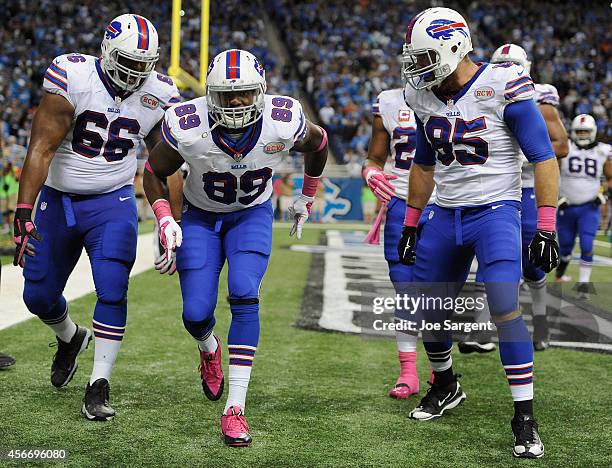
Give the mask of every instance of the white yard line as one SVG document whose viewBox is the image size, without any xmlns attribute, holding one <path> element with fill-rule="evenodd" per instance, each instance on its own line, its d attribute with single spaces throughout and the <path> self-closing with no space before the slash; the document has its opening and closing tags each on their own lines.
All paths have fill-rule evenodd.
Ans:
<svg viewBox="0 0 612 468">
<path fill-rule="evenodd" d="M 34 317 L 27 309 L 22 299 L 24 281 L 21 268 L 10 265 L 2 265 L 2 282 L 0 290 L 0 330 L 6 328 Z M 95 291 L 88 255 L 83 252 L 70 278 L 64 291 L 64 295 L 69 302 Z M 137 258 L 131 273 L 132 277 L 153 267 L 153 233 L 149 233 L 138 236 Z"/>
</svg>

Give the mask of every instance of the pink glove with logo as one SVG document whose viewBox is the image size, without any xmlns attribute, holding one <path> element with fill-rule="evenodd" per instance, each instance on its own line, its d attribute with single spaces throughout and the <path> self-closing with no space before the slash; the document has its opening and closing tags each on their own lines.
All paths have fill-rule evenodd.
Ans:
<svg viewBox="0 0 612 468">
<path fill-rule="evenodd" d="M 173 253 L 182 243 L 182 232 L 180 227 L 173 217 L 168 200 L 163 199 L 158 199 L 152 204 L 152 208 L 157 219 L 159 228 L 159 241 L 165 249 L 165 255 L 168 262 L 172 260 Z"/>
<path fill-rule="evenodd" d="M 363 168 L 362 176 L 376 197 L 383 203 L 387 204 L 395 193 L 395 189 L 389 181 L 397 178 L 397 176 L 385 172 L 371 166 Z"/>
<path fill-rule="evenodd" d="M 288 210 L 289 216 L 294 219 L 294 223 L 290 231 L 290 236 L 296 235 L 297 239 L 301 239 L 302 231 L 304 223 L 308 220 L 318 185 L 319 181 L 319 177 L 314 177 L 304 173 L 304 179 L 301 196 L 296 200 L 295 200 Z"/>
</svg>

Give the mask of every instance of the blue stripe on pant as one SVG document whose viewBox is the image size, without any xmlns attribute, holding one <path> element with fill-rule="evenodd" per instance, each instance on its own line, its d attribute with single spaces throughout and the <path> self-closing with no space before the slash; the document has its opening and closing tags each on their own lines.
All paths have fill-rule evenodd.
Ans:
<svg viewBox="0 0 612 468">
<path fill-rule="evenodd" d="M 204 337 L 215 325 L 214 313 L 216 306 L 220 273 L 226 260 L 228 264 L 228 286 L 232 319 L 228 342 L 235 345 L 257 346 L 259 331 L 258 301 L 260 284 L 266 271 L 271 251 L 273 211 L 271 201 L 232 213 L 217 213 L 204 211 L 187 202 L 187 210 L 182 217 L 183 244 L 177 251 L 177 269 L 179 274 L 183 299 L 183 323 L 190 334 L 196 338 Z"/>
<path fill-rule="evenodd" d="M 36 227 L 42 237 L 42 241 L 31 241 L 36 249 L 36 256 L 27 258 L 24 270 L 25 283 L 23 299 L 30 312 L 47 321 L 60 317 L 65 312 L 66 302 L 62 295 L 66 283 L 76 264 L 84 247 L 89 255 L 98 299 L 94 313 L 94 320 L 114 327 L 124 327 L 126 322 L 128 279 L 136 254 L 137 232 L 137 213 L 133 189 L 130 185 L 106 194 L 86 196 L 73 196 L 45 186 L 41 190 L 35 220 Z"/>
</svg>

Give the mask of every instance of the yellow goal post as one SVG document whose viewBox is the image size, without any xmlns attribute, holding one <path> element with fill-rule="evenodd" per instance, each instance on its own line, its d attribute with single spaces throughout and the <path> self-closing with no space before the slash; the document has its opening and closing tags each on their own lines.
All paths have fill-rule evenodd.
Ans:
<svg viewBox="0 0 612 468">
<path fill-rule="evenodd" d="M 199 80 L 180 67 L 181 39 L 181 18 L 186 14 L 182 7 L 182 0 L 173 0 L 172 7 L 171 50 L 170 65 L 168 73 L 176 82 L 178 87 L 183 89 L 189 88 L 200 95 L 205 95 L 205 84 L 208 65 L 209 17 L 210 19 L 210 0 L 201 0 L 200 41 L 199 76 Z"/>
</svg>

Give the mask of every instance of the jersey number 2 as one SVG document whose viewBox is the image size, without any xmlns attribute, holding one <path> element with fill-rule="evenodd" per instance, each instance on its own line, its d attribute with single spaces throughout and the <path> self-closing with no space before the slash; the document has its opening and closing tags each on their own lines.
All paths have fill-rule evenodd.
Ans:
<svg viewBox="0 0 612 468">
<path fill-rule="evenodd" d="M 126 130 L 129 134 L 138 135 L 140 128 L 138 121 L 130 118 L 120 117 L 112 121 L 109 127 L 109 121 L 105 114 L 93 111 L 86 110 L 77 117 L 74 126 L 72 144 L 72 149 L 77 153 L 89 158 L 93 158 L 99 155 L 104 147 L 103 156 L 109 162 L 119 161 L 124 158 L 134 146 L 134 141 L 130 138 L 119 137 L 121 130 Z M 106 145 L 103 137 L 97 131 L 86 129 L 89 123 L 103 130 L 108 130 Z"/>
</svg>

